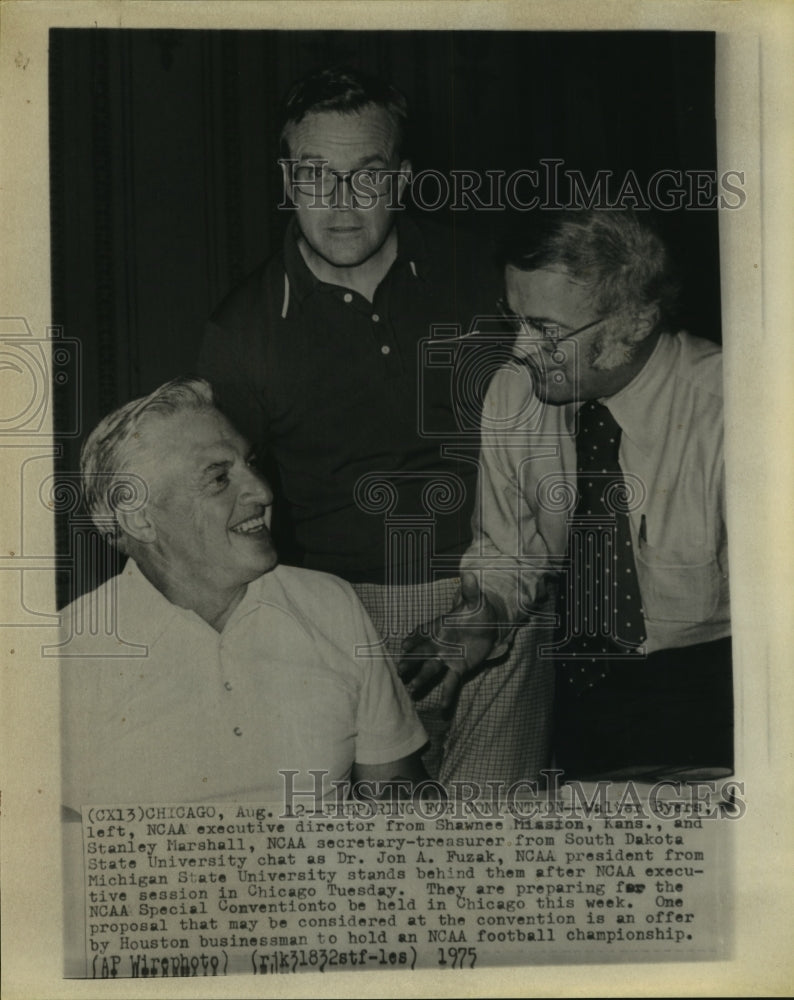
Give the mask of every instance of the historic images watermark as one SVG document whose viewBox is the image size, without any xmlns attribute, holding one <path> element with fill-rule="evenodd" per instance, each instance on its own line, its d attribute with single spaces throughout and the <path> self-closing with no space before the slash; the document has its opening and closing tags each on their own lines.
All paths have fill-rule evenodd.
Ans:
<svg viewBox="0 0 794 1000">
<path fill-rule="evenodd" d="M 644 178 L 631 168 L 622 173 L 604 168 L 587 175 L 582 170 L 566 167 L 564 159 L 540 158 L 536 166 L 511 171 L 454 169 L 446 173 L 430 168 L 415 173 L 409 170 L 368 168 L 346 171 L 332 169 L 325 159 L 305 161 L 283 157 L 279 162 L 286 178 L 285 193 L 279 208 L 293 208 L 293 195 L 298 194 L 307 208 L 328 209 L 347 204 L 359 210 L 368 210 L 387 198 L 386 209 L 401 210 L 406 193 L 417 208 L 430 212 L 448 208 L 453 211 L 516 211 L 580 209 L 612 210 L 619 209 L 674 211 L 734 210 L 742 208 L 747 201 L 744 170 L 682 169 L 663 168 Z"/>
<path fill-rule="evenodd" d="M 280 769 L 284 786 L 282 819 L 313 815 L 321 819 L 367 819 L 385 811 L 401 818 L 406 812 L 423 820 L 489 821 L 507 815 L 521 821 L 548 821 L 554 829 L 578 828 L 589 819 L 614 820 L 629 817 L 634 821 L 667 820 L 740 819 L 746 814 L 745 783 L 730 776 L 715 780 L 690 780 L 665 778 L 641 785 L 632 780 L 620 781 L 603 779 L 595 782 L 564 781 L 564 771 L 552 768 L 541 770 L 539 779 L 525 779 L 508 784 L 503 781 L 454 781 L 444 784 L 432 779 L 416 785 L 403 780 L 357 782 L 353 799 L 347 781 L 332 780 L 325 769 L 310 770 L 304 775 L 293 769 Z M 656 845 L 675 842 L 661 838 Z"/>
</svg>

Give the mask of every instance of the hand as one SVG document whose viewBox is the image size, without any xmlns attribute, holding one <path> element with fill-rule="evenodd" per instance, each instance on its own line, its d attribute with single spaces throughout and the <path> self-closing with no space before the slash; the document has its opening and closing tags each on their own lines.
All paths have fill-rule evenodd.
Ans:
<svg viewBox="0 0 794 1000">
<path fill-rule="evenodd" d="M 446 709 L 452 704 L 466 674 L 480 665 L 491 652 L 496 642 L 499 616 L 493 604 L 480 590 L 474 572 L 463 572 L 461 579 L 461 591 L 457 602 L 452 611 L 417 629 L 402 642 L 403 655 L 397 667 L 399 675 L 414 700 L 420 700 L 436 686 L 441 685 L 441 708 Z"/>
</svg>

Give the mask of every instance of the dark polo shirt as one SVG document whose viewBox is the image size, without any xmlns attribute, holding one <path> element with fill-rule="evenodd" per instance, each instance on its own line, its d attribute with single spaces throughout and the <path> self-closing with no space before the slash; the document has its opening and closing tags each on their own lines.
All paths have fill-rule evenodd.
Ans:
<svg viewBox="0 0 794 1000">
<path fill-rule="evenodd" d="M 427 560 L 398 546 L 390 556 L 408 584 L 455 573 L 454 558 L 468 546 L 477 474 L 477 404 L 485 390 L 484 368 L 493 371 L 492 363 L 471 364 L 476 337 L 435 352 L 422 348 L 434 324 L 445 328 L 444 336 L 469 332 L 476 317 L 493 312 L 500 284 L 487 252 L 471 236 L 401 215 L 398 221 L 398 255 L 370 303 L 355 291 L 319 281 L 307 267 L 297 246 L 295 222 L 290 223 L 282 252 L 256 270 L 222 302 L 209 320 L 198 369 L 214 386 L 221 407 L 261 453 L 273 454 L 304 566 L 334 573 L 353 582 L 386 582 L 386 518 L 434 519 L 432 554 L 450 557 L 441 573 L 428 573 Z M 440 475 L 457 477 L 463 493 L 461 504 L 445 512 L 443 492 L 428 493 L 428 484 Z M 390 510 L 376 510 L 386 494 L 361 492 L 361 476 L 381 472 L 395 501 Z M 456 445 L 457 457 L 447 452 Z"/>
</svg>

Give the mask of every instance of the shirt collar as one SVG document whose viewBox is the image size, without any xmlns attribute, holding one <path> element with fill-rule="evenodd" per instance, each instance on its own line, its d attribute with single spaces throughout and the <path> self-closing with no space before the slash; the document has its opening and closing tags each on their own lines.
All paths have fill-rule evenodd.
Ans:
<svg viewBox="0 0 794 1000">
<path fill-rule="evenodd" d="M 136 634 L 142 626 L 145 630 L 145 635 L 140 637 L 145 638 L 148 644 L 153 645 L 163 634 L 175 617 L 185 617 L 195 622 L 202 621 L 195 613 L 178 607 L 170 602 L 146 577 L 133 559 L 129 557 L 119 577 L 117 596 L 119 604 L 119 618 L 122 623 L 128 618 L 136 623 Z M 138 634 L 129 638 L 139 639 Z M 124 625 L 121 629 L 123 639 Z"/>
<path fill-rule="evenodd" d="M 130 640 L 144 641 L 151 646 L 155 645 L 167 629 L 178 621 L 205 632 L 209 628 L 215 637 L 219 639 L 219 634 L 195 612 L 172 603 L 148 580 L 132 558 L 128 558 L 126 565 L 118 578 L 118 597 L 121 620 L 128 615 L 136 622 L 135 635 L 128 628 Z M 290 613 L 280 605 L 284 603 L 279 584 L 280 566 L 248 583 L 246 592 L 224 627 L 224 633 L 235 623 L 260 606 L 277 607 L 286 614 Z M 122 639 L 126 637 L 122 626 Z M 145 634 L 141 634 L 141 625 L 145 630 Z"/>
<path fill-rule="evenodd" d="M 289 294 L 299 302 L 305 298 L 322 284 L 309 269 L 304 260 L 298 245 L 299 230 L 296 217 L 293 215 L 289 222 L 285 236 L 284 255 L 286 278 L 289 284 Z"/>
<path fill-rule="evenodd" d="M 425 238 L 421 230 L 414 220 L 403 210 L 398 216 L 397 226 L 398 234 L 398 243 L 397 260 L 406 263 L 416 277 L 426 278 L 430 271 L 431 259 Z"/>
<path fill-rule="evenodd" d="M 204 632 L 209 628 L 214 635 L 219 635 L 206 621 L 193 611 L 174 604 L 167 599 L 146 577 L 133 559 L 129 558 L 120 576 L 118 596 L 121 621 L 128 615 L 136 622 L 138 631 L 142 625 L 145 629 L 145 639 L 149 645 L 154 645 L 174 622 L 179 620 L 192 628 L 197 628 Z M 252 586 L 250 584 L 240 604 L 245 601 Z"/>
<path fill-rule="evenodd" d="M 676 346 L 674 338 L 663 332 L 659 337 L 652 353 L 643 367 L 627 385 L 610 397 L 600 400 L 608 408 L 626 436 L 642 451 L 649 452 L 658 444 L 660 432 L 664 430 L 669 422 L 670 408 L 666 388 L 670 386 L 669 373 L 675 364 Z"/>
<path fill-rule="evenodd" d="M 314 275 L 306 263 L 298 245 L 300 232 L 294 214 L 287 227 L 284 246 L 285 282 L 285 291 L 282 317 L 287 315 L 290 297 L 301 303 L 308 296 L 319 289 L 337 287 L 321 281 Z M 415 277 L 425 277 L 429 269 L 430 259 L 424 238 L 418 226 L 405 212 L 398 212 L 396 225 L 398 238 L 396 262 L 404 263 Z"/>
</svg>

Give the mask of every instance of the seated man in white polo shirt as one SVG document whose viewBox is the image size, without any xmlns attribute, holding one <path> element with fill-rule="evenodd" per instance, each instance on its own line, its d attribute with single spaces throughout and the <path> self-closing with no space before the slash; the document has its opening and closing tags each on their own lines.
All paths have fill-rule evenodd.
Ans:
<svg viewBox="0 0 794 1000">
<path fill-rule="evenodd" d="M 86 501 L 94 522 L 129 559 L 123 572 L 67 607 L 62 617 L 70 638 L 63 644 L 62 677 L 64 805 L 72 812 L 87 804 L 195 801 L 283 801 L 286 781 L 292 789 L 316 789 L 314 771 L 324 771 L 322 794 L 334 796 L 359 781 L 423 780 L 426 776 L 418 754 L 427 738 L 390 661 L 366 657 L 366 647 L 378 644 L 378 636 L 348 583 L 326 574 L 278 565 L 268 528 L 272 491 L 253 466 L 248 444 L 214 407 L 211 387 L 202 379 L 178 379 L 106 416 L 85 442 L 81 462 Z M 111 608 L 117 619 L 113 636 L 89 626 L 98 609 Z"/>
</svg>

